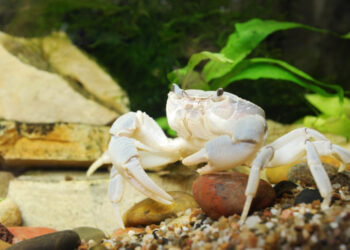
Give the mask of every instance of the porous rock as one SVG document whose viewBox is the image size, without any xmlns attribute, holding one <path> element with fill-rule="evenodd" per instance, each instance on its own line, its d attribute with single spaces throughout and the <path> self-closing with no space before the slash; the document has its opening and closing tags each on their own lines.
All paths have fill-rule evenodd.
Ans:
<svg viewBox="0 0 350 250">
<path fill-rule="evenodd" d="M 216 219 L 222 216 L 229 216 L 235 214 L 241 214 L 244 204 L 246 198 L 244 194 L 248 180 L 248 176 L 244 174 L 235 172 L 229 172 L 225 173 L 217 173 L 199 176 L 193 184 L 193 194 L 195 199 L 204 212 L 214 219 Z M 260 179 L 256 196 L 253 200 L 250 212 L 264 208 L 270 205 L 275 200 L 275 194 L 274 190 L 270 184 Z"/>
<path fill-rule="evenodd" d="M 28 39 L 10 36 L 4 33 L 0 33 L 0 111 L 0 118 L 31 123 L 46 123 L 67 122 L 103 125 L 114 121 L 119 115 L 128 111 L 128 99 L 125 93 L 110 76 L 106 73 L 94 62 L 73 45 L 65 34 L 60 32 L 47 37 Z"/>
<path fill-rule="evenodd" d="M 29 166 L 33 165 L 38 166 L 88 166 L 106 150 L 110 136 L 108 132 L 110 127 L 104 126 L 89 125 L 68 123 L 48 124 L 34 124 L 22 123 L 11 121 L 0 121 L 0 153 L 6 166 Z"/>
<path fill-rule="evenodd" d="M 12 240 L 14 236 L 13 235 L 4 225 L 0 223 L 0 240 L 8 243 L 12 243 Z"/>
</svg>

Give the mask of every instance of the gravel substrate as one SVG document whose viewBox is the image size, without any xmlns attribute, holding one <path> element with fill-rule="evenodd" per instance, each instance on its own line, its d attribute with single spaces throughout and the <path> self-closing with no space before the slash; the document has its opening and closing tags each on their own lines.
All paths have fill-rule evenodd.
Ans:
<svg viewBox="0 0 350 250">
<path fill-rule="evenodd" d="M 217 220 L 212 220 L 199 209 L 189 209 L 184 212 L 179 213 L 177 219 L 167 219 L 159 225 L 152 225 L 145 228 L 130 228 L 120 231 L 109 239 L 105 239 L 101 246 L 110 249 L 234 249 L 340 249 L 350 249 L 350 196 L 348 188 L 337 184 L 333 185 L 336 190 L 331 207 L 324 211 L 320 209 L 320 201 L 316 200 L 309 204 L 302 203 L 294 206 L 295 198 L 302 189 L 299 185 L 290 193 L 286 193 L 276 200 L 273 206 L 251 214 L 243 226 L 238 226 L 239 215 L 234 215 L 227 218 L 223 217 Z M 81 249 L 89 248 L 86 243 Z"/>
</svg>

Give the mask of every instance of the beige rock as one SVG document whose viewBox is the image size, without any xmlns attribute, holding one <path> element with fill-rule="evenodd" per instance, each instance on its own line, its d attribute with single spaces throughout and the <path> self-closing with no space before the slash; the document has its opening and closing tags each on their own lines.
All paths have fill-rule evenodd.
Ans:
<svg viewBox="0 0 350 250">
<path fill-rule="evenodd" d="M 23 223 L 26 226 L 42 226 L 54 228 L 58 230 L 70 229 L 83 226 L 95 227 L 101 229 L 107 233 L 111 233 L 118 228 L 113 208 L 109 200 L 107 192 L 109 177 L 108 172 L 98 172 L 88 179 L 85 176 L 85 172 L 72 172 L 63 171 L 61 172 L 31 172 L 11 181 L 8 196 L 14 200 L 19 206 L 22 213 Z M 175 179 L 149 172 L 149 176 L 161 187 L 168 191 L 180 191 L 191 192 L 191 187 L 193 178 L 190 176 Z M 124 197 L 119 207 L 122 214 L 136 203 L 146 198 L 146 197 L 132 187 L 126 181 Z"/>
<path fill-rule="evenodd" d="M 96 124 L 100 125 L 110 123 L 116 119 L 120 114 L 128 111 L 128 100 L 123 90 L 94 62 L 90 60 L 71 43 L 66 36 L 60 33 L 41 39 L 26 39 L 12 37 L 0 32 L 0 117 L 4 119 L 35 123 L 43 123 L 66 122 Z"/>
<path fill-rule="evenodd" d="M 108 126 L 100 126 L 77 124 L 62 123 L 56 124 L 27 124 L 10 121 L 0 121 L 0 153 L 6 165 L 11 166 L 15 165 L 22 166 L 30 165 L 55 166 L 61 165 L 72 166 L 88 166 L 107 149 L 109 139 Z"/>
<path fill-rule="evenodd" d="M 15 201 L 9 198 L 7 198 L 3 200 L 0 200 L 0 223 L 7 227 L 16 226 L 20 226 L 22 222 L 21 213 Z"/>
<path fill-rule="evenodd" d="M 7 196 L 8 188 L 8 187 L 10 180 L 14 179 L 14 175 L 10 172 L 4 171 L 0 171 L 0 199 L 3 198 Z"/>
</svg>

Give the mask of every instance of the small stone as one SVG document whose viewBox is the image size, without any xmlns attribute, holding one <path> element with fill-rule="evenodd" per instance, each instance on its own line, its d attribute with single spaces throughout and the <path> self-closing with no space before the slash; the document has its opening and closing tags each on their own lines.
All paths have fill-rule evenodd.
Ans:
<svg viewBox="0 0 350 250">
<path fill-rule="evenodd" d="M 47 249 L 54 250 L 72 250 L 77 248 L 81 243 L 79 236 L 77 233 L 71 230 L 64 230 L 66 231 L 61 231 L 48 234 L 25 240 L 15 244 L 11 246 L 8 250 L 49 250 Z"/>
<path fill-rule="evenodd" d="M 96 242 L 97 243 L 99 243 L 106 237 L 104 232 L 101 230 L 96 228 L 90 227 L 79 227 L 74 229 L 73 229 L 80 237 L 80 239 L 86 241 L 84 242 L 89 242 L 87 241 L 92 240 Z"/>
<path fill-rule="evenodd" d="M 332 184 L 340 184 L 340 186 L 345 186 L 350 187 L 350 171 L 346 171 L 338 173 L 330 178 Z"/>
<path fill-rule="evenodd" d="M 0 223 L 1 223 L 7 227 L 16 226 L 17 226 L 21 225 L 22 221 L 21 213 L 17 205 L 12 199 L 8 198 L 7 198 L 3 200 L 0 200 Z"/>
<path fill-rule="evenodd" d="M 138 226 L 144 226 L 152 224 L 157 224 L 166 219 L 177 216 L 176 214 L 181 211 L 184 211 L 189 208 L 194 208 L 198 207 L 197 203 L 191 195 L 185 192 L 178 191 L 168 192 L 173 198 L 174 202 L 169 205 L 165 205 L 148 198 L 136 204 L 127 211 L 124 215 L 124 221 L 125 225 L 129 227 Z"/>
<path fill-rule="evenodd" d="M 322 201 L 323 199 L 320 194 L 318 190 L 312 189 L 304 189 L 296 196 L 294 204 L 295 205 L 303 203 L 307 204 L 311 204 L 313 201 L 318 200 Z"/>
<path fill-rule="evenodd" d="M 217 219 L 221 216 L 229 216 L 235 214 L 239 214 L 242 212 L 244 204 L 246 198 L 244 194 L 248 180 L 248 175 L 236 172 L 217 173 L 199 176 L 193 184 L 193 194 L 196 200 L 203 211 L 213 219 Z M 260 180 L 256 196 L 253 200 L 250 212 L 262 209 L 270 205 L 275 200 L 275 192 L 269 183 L 262 180 Z"/>
<path fill-rule="evenodd" d="M 128 227 L 124 229 L 119 229 L 114 232 L 113 233 L 111 237 L 112 238 L 116 239 L 117 238 L 121 238 L 125 236 L 129 236 L 131 234 L 138 234 L 145 233 L 145 229 L 144 228 L 132 227 Z"/>
<path fill-rule="evenodd" d="M 290 181 L 282 181 L 278 183 L 274 186 L 275 194 L 276 192 L 276 197 L 281 197 L 284 193 L 288 193 L 292 194 L 292 190 L 296 188 L 297 186 L 296 184 Z"/>
<path fill-rule="evenodd" d="M 6 197 L 7 195 L 9 183 L 11 180 L 15 178 L 13 174 L 10 172 L 4 171 L 0 171 L 0 200 L 2 197 Z"/>
<path fill-rule="evenodd" d="M 297 183 L 298 183 L 303 186 L 316 186 L 314 179 L 307 164 L 308 163 L 300 163 L 295 165 L 290 168 L 287 174 L 287 179 L 292 182 Z M 338 169 L 334 166 L 327 163 L 323 163 L 324 168 L 327 173 L 330 177 L 337 174 Z"/>
<path fill-rule="evenodd" d="M 5 226 L 0 223 L 0 240 L 1 240 L 8 243 L 12 243 L 12 240 L 14 236 L 13 235 Z"/>
<path fill-rule="evenodd" d="M 255 215 L 256 216 L 250 216 L 247 218 L 245 223 L 246 225 L 247 226 L 251 229 L 255 227 L 257 224 L 261 222 L 261 220 L 259 216 Z"/>
<path fill-rule="evenodd" d="M 108 248 L 106 248 L 103 244 L 99 244 L 97 245 L 92 247 L 90 250 L 108 250 Z"/>
<path fill-rule="evenodd" d="M 14 237 L 13 239 L 13 243 L 15 243 L 19 242 L 23 240 L 32 238 L 47 234 L 51 233 L 56 232 L 56 230 L 51 228 L 41 227 L 9 227 L 8 230 L 12 233 Z"/>
</svg>

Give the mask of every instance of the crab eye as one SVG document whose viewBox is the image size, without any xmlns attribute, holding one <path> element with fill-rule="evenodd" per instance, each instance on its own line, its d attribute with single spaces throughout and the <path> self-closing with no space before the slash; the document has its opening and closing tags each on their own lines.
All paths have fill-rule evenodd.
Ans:
<svg viewBox="0 0 350 250">
<path fill-rule="evenodd" d="M 217 91 L 217 95 L 218 97 L 223 95 L 224 91 L 222 88 L 219 88 Z"/>
</svg>

